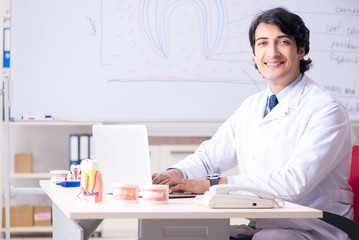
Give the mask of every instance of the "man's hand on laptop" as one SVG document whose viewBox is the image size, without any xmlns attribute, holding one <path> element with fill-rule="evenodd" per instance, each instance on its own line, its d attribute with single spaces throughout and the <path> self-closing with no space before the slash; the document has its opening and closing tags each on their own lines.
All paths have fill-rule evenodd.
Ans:
<svg viewBox="0 0 359 240">
<path fill-rule="evenodd" d="M 165 184 L 169 185 L 170 192 L 185 192 L 202 194 L 209 190 L 210 184 L 207 178 L 203 178 L 199 179 L 168 179 L 162 182 L 161 184 Z"/>
<path fill-rule="evenodd" d="M 152 176 L 152 180 L 153 184 L 164 184 L 163 182 L 170 179 L 182 179 L 183 177 L 182 173 L 180 170 L 176 169 L 169 169 L 159 173 L 153 173 Z"/>
</svg>

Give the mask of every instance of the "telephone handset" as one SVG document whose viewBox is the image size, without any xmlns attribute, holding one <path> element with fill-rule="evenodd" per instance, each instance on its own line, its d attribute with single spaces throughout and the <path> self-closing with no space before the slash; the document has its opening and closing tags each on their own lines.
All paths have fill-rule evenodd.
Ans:
<svg viewBox="0 0 359 240">
<path fill-rule="evenodd" d="M 202 196 L 196 196 L 196 202 L 201 205 L 211 208 L 272 208 L 276 205 L 281 206 L 284 202 L 280 200 L 276 199 L 275 195 L 269 192 L 257 189 L 255 189 L 233 184 L 223 184 L 211 186 L 209 191 Z"/>
</svg>

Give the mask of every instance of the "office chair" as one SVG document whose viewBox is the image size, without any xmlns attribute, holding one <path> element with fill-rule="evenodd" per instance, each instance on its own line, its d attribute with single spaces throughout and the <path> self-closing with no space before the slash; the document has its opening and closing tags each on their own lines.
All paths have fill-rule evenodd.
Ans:
<svg viewBox="0 0 359 240">
<path fill-rule="evenodd" d="M 359 211 L 359 146 L 354 146 L 352 153 L 352 161 L 350 177 L 349 182 L 353 190 L 354 194 L 354 201 L 353 205 L 354 207 L 354 216 L 353 220 L 347 218 L 339 215 L 324 211 L 323 212 L 323 216 L 322 220 L 338 228 L 347 233 L 349 238 L 353 240 L 359 240 L 359 225 L 358 221 Z"/>
</svg>

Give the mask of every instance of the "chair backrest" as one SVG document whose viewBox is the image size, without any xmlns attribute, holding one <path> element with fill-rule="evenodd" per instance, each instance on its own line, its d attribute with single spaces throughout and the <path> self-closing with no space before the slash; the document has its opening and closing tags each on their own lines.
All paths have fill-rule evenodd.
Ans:
<svg viewBox="0 0 359 240">
<path fill-rule="evenodd" d="M 359 146 L 355 146 L 353 147 L 352 156 L 351 172 L 350 175 L 349 184 L 350 184 L 353 190 L 354 194 L 354 205 L 353 203 L 354 209 L 354 216 L 353 220 L 356 221 L 358 221 L 359 213 Z"/>
</svg>

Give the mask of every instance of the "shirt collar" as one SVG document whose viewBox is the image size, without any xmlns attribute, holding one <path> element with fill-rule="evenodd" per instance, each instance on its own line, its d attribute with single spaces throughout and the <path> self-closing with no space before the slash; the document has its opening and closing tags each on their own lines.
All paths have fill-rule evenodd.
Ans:
<svg viewBox="0 0 359 240">
<path fill-rule="evenodd" d="M 279 103 L 294 87 L 303 77 L 303 75 L 301 72 L 295 81 L 294 81 L 289 85 L 276 94 L 276 96 L 278 100 Z M 271 90 L 269 86 L 268 87 L 268 92 L 267 90 L 268 98 L 272 95 L 274 94 Z"/>
</svg>

